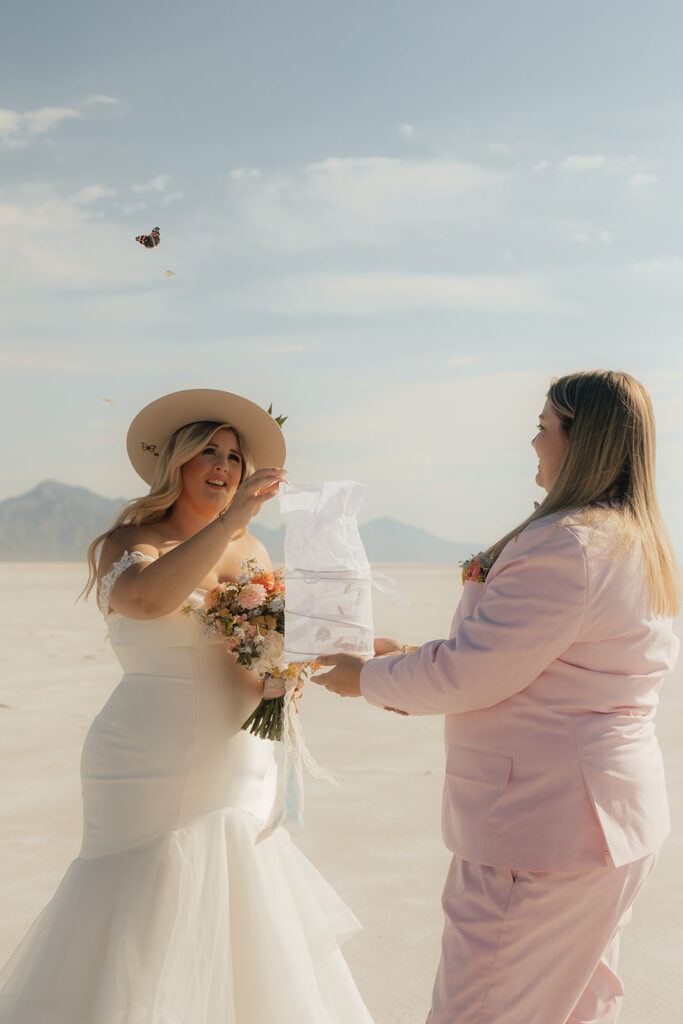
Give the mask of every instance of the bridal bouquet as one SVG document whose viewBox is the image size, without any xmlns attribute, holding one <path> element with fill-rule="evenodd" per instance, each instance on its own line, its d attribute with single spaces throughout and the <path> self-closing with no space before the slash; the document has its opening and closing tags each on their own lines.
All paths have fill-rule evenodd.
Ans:
<svg viewBox="0 0 683 1024">
<path fill-rule="evenodd" d="M 253 559 L 241 563 L 241 571 L 236 582 L 222 583 L 208 591 L 201 610 L 186 605 L 184 612 L 197 614 L 208 632 L 217 633 L 222 637 L 225 648 L 235 657 L 237 663 L 257 673 L 264 683 L 264 695 L 259 705 L 241 727 L 264 739 L 281 740 L 285 723 L 286 697 L 302 678 L 305 682 L 319 666 L 312 662 L 286 664 L 284 657 L 284 580 L 282 570 L 263 572 Z"/>
</svg>

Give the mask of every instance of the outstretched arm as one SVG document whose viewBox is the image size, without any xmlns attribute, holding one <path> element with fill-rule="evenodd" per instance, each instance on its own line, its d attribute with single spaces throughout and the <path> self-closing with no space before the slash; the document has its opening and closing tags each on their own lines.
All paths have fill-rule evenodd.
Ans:
<svg viewBox="0 0 683 1024">
<path fill-rule="evenodd" d="M 320 678 L 322 685 L 343 695 L 364 696 L 370 703 L 418 714 L 458 713 L 492 706 L 525 689 L 574 642 L 583 621 L 586 593 L 585 569 L 582 545 L 572 531 L 553 522 L 529 528 L 507 547 L 492 570 L 484 592 L 473 614 L 460 622 L 456 635 L 449 640 L 437 640 L 408 655 L 376 659 L 361 664 L 359 659 L 319 659 L 325 664 L 338 664 L 339 668 Z"/>
<path fill-rule="evenodd" d="M 160 557 L 158 549 L 148 543 L 132 543 L 127 529 L 119 532 L 105 543 L 100 560 L 99 575 L 100 581 L 113 563 L 121 557 L 125 549 L 138 551 L 153 558 L 153 562 L 139 562 L 125 571 L 115 583 L 110 596 L 110 606 L 130 619 L 152 619 L 168 614 L 178 607 L 213 568 L 224 553 L 227 545 L 237 540 L 266 501 L 275 494 L 284 473 L 278 469 L 264 469 L 256 472 L 243 481 L 226 511 L 200 531 Z"/>
</svg>

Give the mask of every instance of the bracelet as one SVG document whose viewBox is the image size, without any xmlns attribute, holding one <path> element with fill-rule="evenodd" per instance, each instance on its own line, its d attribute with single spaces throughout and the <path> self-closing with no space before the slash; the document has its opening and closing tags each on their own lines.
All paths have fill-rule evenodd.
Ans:
<svg viewBox="0 0 683 1024">
<path fill-rule="evenodd" d="M 401 644 L 401 650 L 404 655 L 412 653 L 417 650 L 417 646 L 406 644 Z"/>
<path fill-rule="evenodd" d="M 228 533 L 228 529 L 224 521 L 227 512 L 229 508 L 229 506 L 217 515 L 217 520 L 220 520 L 226 533 Z M 234 535 L 231 531 L 229 535 L 230 540 L 233 540 Z"/>
</svg>

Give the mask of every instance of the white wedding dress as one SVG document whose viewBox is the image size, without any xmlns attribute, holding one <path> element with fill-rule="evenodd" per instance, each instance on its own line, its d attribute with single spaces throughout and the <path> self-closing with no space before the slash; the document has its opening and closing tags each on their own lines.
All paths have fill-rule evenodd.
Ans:
<svg viewBox="0 0 683 1024">
<path fill-rule="evenodd" d="M 218 638 L 205 637 L 199 620 L 177 612 L 155 620 L 132 620 L 112 612 L 107 617 L 111 642 L 125 674 L 88 733 L 82 756 L 84 823 L 82 848 L 54 895 L 0 976 L 0 1023 L 5 1024 L 373 1024 L 338 947 L 360 928 L 354 916 L 281 828 L 258 845 L 254 843 L 274 802 L 277 774 L 272 745 L 239 729 L 259 699 Z M 111 570 L 101 592 L 105 615 L 112 582 L 137 558 L 126 554 Z M 189 599 L 199 602 L 204 594 L 198 590 Z"/>
</svg>

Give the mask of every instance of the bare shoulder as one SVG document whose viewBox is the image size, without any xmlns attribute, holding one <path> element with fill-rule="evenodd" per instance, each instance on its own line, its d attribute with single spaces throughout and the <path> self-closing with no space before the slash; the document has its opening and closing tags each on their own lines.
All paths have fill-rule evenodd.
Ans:
<svg viewBox="0 0 683 1024">
<path fill-rule="evenodd" d="M 120 560 L 125 553 L 138 552 L 155 559 L 159 557 L 159 540 L 152 529 L 146 526 L 137 527 L 133 526 L 123 526 L 108 536 L 102 547 L 98 567 L 98 580 L 102 578 L 116 562 Z"/>
<path fill-rule="evenodd" d="M 247 532 L 240 538 L 234 542 L 234 555 L 238 557 L 240 561 L 251 560 L 255 560 L 259 568 L 269 572 L 272 568 L 271 560 L 267 550 L 261 541 L 251 534 Z"/>
</svg>

